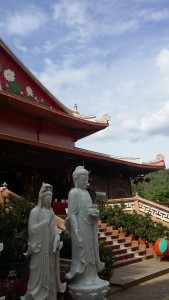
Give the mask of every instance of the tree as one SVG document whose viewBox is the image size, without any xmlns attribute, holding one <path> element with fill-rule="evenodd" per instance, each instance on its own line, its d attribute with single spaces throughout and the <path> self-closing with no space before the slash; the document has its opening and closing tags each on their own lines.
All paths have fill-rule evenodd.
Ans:
<svg viewBox="0 0 169 300">
<path fill-rule="evenodd" d="M 165 170 L 159 171 L 151 173 L 145 176 L 143 181 L 142 182 L 137 179 L 133 180 L 131 183 L 132 190 L 132 194 L 134 197 L 136 193 L 138 193 L 140 197 L 150 200 L 154 201 L 156 200 L 165 201 L 169 201 L 169 168 Z"/>
</svg>

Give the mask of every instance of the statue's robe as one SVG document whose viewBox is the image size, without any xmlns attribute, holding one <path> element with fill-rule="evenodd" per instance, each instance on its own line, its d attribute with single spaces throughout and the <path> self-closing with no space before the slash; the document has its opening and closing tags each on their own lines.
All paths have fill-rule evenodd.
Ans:
<svg viewBox="0 0 169 300">
<path fill-rule="evenodd" d="M 65 220 L 65 224 L 66 228 L 70 231 L 71 235 L 72 243 L 72 259 L 70 272 L 66 274 L 67 279 L 71 280 L 77 275 L 85 273 L 87 268 L 91 274 L 91 276 L 96 277 L 98 272 L 104 268 L 104 264 L 100 262 L 99 256 L 98 237 L 98 217 L 93 217 L 90 213 L 90 208 L 92 205 L 92 201 L 88 191 L 78 188 L 74 188 L 69 192 L 68 201 L 68 216 Z"/>
<path fill-rule="evenodd" d="M 28 249 L 26 255 L 31 256 L 30 265 L 30 273 L 28 285 L 26 295 L 21 298 L 23 300 L 57 300 L 57 292 L 64 292 L 67 285 L 60 283 L 59 260 L 59 246 L 56 250 L 57 253 L 53 252 L 54 242 L 55 237 L 57 228 L 56 223 L 55 216 L 52 209 L 49 211 L 42 210 L 39 206 L 32 209 L 29 219 L 29 226 L 28 230 L 29 236 Z M 49 213 L 51 214 L 49 219 L 53 220 L 48 225 Z"/>
</svg>

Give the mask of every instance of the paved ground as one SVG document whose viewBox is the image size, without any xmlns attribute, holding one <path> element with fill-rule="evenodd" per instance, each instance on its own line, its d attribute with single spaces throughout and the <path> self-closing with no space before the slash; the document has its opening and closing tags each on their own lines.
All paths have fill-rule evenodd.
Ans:
<svg viewBox="0 0 169 300">
<path fill-rule="evenodd" d="M 154 259 L 150 259 L 152 260 L 147 260 L 142 262 L 116 269 L 115 270 L 113 275 L 111 281 L 114 284 L 110 286 L 110 292 L 108 296 L 107 295 L 107 300 L 152 300 L 156 299 L 161 300 L 169 300 L 169 260 L 162 261 Z"/>
<path fill-rule="evenodd" d="M 127 288 L 140 283 L 144 282 L 148 280 L 159 276 L 165 274 L 169 272 L 169 261 L 165 259 L 166 260 L 162 260 L 153 258 L 153 259 L 144 260 L 140 262 L 132 264 L 115 269 L 112 277 L 110 281 L 111 284 L 115 286 L 119 286 L 125 288 Z"/>
<path fill-rule="evenodd" d="M 145 282 L 126 289 L 124 289 L 118 292 L 118 290 L 113 294 L 112 295 L 107 297 L 107 300 L 157 300 L 155 299 L 162 300 L 169 300 L 169 273 L 165 274 L 158 277 Z"/>
<path fill-rule="evenodd" d="M 107 300 L 165 300 L 169 300 L 169 259 L 164 261 L 159 259 L 149 259 L 141 262 L 115 269 L 113 275 L 111 279 L 110 291 L 108 297 L 107 295 Z M 68 294 L 66 295 L 59 295 L 58 300 L 72 300 Z"/>
</svg>

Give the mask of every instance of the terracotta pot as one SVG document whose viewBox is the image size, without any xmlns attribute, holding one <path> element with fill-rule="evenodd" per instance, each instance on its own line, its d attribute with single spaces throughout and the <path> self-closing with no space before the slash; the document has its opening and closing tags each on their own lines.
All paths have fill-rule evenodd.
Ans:
<svg viewBox="0 0 169 300">
<path fill-rule="evenodd" d="M 154 248 L 154 243 L 150 242 L 148 242 L 148 248 Z"/>
<path fill-rule="evenodd" d="M 139 245 L 140 244 L 146 244 L 146 238 L 138 238 Z"/>
<path fill-rule="evenodd" d="M 119 228 L 118 229 L 119 234 L 120 233 L 124 233 L 124 231 L 122 227 L 121 227 Z"/>
</svg>

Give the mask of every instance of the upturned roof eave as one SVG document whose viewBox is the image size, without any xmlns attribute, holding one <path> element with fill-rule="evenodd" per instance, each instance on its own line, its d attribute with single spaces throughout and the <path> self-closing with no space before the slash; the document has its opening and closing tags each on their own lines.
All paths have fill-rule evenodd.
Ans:
<svg viewBox="0 0 169 300">
<path fill-rule="evenodd" d="M 70 129 L 78 131 L 77 133 L 77 137 L 78 137 L 76 141 L 79 139 L 90 135 L 106 128 L 106 127 L 110 125 L 107 123 L 103 123 L 95 122 L 75 117 L 76 116 L 66 114 L 66 113 L 60 111 L 49 107 L 45 107 L 40 104 L 35 102 L 31 102 L 28 100 L 19 95 L 9 93 L 9 92 L 4 91 L 0 91 L 0 100 L 1 106 L 6 108 L 8 109 L 12 108 L 12 107 L 21 112 L 23 112 L 28 115 L 30 115 L 35 118 L 40 118 L 46 121 L 52 122 L 54 124 L 69 128 Z"/>
<path fill-rule="evenodd" d="M 115 159 L 107 155 L 104 155 L 100 153 L 92 151 L 85 150 L 77 147 L 71 148 L 55 145 L 37 141 L 33 140 L 16 137 L 2 134 L 0 134 L 0 139 L 3 140 L 19 143 L 37 147 L 39 148 L 48 149 L 54 151 L 61 152 L 71 156 L 72 155 L 76 157 L 85 158 L 83 159 L 99 160 L 99 162 L 104 162 L 105 164 L 109 164 L 113 166 L 119 166 L 127 168 L 129 170 L 129 174 L 134 177 L 134 176 L 151 173 L 152 172 L 165 169 L 165 164 L 164 160 L 161 160 L 157 166 L 157 163 L 151 163 L 138 164 L 121 160 Z"/>
</svg>

